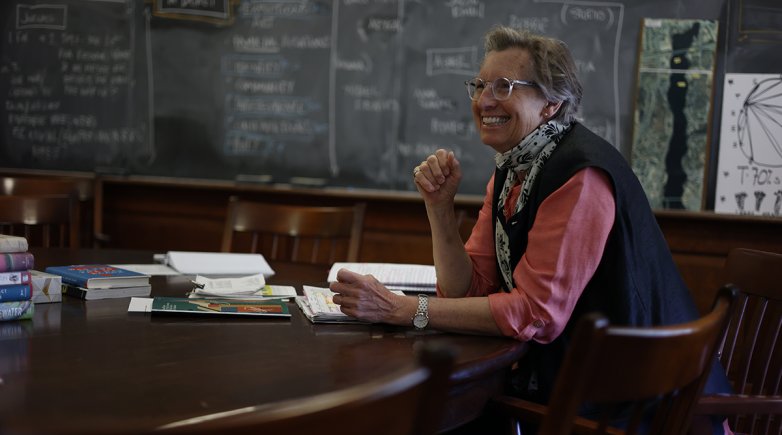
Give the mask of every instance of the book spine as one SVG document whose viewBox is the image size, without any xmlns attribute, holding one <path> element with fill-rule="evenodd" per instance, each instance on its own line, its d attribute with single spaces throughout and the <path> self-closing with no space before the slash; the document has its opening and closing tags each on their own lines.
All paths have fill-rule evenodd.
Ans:
<svg viewBox="0 0 782 435">
<path fill-rule="evenodd" d="M 29 282 L 25 284 L 9 285 L 0 286 L 0 302 L 21 301 L 31 300 L 32 292 L 31 284 Z"/>
<path fill-rule="evenodd" d="M 28 250 L 28 244 L 27 240 L 23 237 L 15 236 L 0 236 L 0 252 L 7 253 L 13 253 L 24 252 Z"/>
<path fill-rule="evenodd" d="M 30 271 L 16 271 L 14 272 L 6 272 L 0 273 L 0 286 L 15 285 L 29 283 L 31 279 Z"/>
<path fill-rule="evenodd" d="M 34 268 L 34 258 L 31 252 L 18 252 L 16 253 L 6 253 L 0 254 L 0 272 L 5 272 L 29 270 Z"/>
<path fill-rule="evenodd" d="M 28 300 L 29 301 L 0 302 L 0 321 L 32 319 L 34 312 L 34 305 L 32 301 Z"/>
</svg>

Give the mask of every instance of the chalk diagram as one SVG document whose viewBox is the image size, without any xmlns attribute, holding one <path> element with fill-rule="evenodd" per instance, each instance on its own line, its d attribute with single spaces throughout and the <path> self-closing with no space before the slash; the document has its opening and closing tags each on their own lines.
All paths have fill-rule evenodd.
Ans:
<svg viewBox="0 0 782 435">
<path fill-rule="evenodd" d="M 715 212 L 755 215 L 782 216 L 782 75 L 756 74 L 726 74 L 725 81 L 719 156 L 715 203 Z"/>
</svg>

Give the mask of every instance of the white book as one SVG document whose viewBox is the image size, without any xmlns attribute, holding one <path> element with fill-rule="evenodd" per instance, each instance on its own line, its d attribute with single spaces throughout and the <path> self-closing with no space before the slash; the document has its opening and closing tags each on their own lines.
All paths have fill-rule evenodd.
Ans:
<svg viewBox="0 0 782 435">
<path fill-rule="evenodd" d="M 436 283 L 436 274 L 434 265 L 386 263 L 360 263 L 338 262 L 333 264 L 330 270 L 327 281 L 330 282 L 335 282 L 338 271 L 343 268 L 362 275 L 371 274 L 379 281 L 391 290 L 413 291 L 424 292 L 434 292 Z"/>
<path fill-rule="evenodd" d="M 0 253 L 5 253 L 24 252 L 28 251 L 28 242 L 25 237 L 9 235 L 0 234 Z"/>
<path fill-rule="evenodd" d="M 13 272 L 4 272 L 0 273 L 0 286 L 11 285 L 25 284 L 30 282 L 31 276 L 29 271 L 15 271 Z"/>
<path fill-rule="evenodd" d="M 85 300 L 93 300 L 115 298 L 124 298 L 149 296 L 151 293 L 151 286 L 147 285 L 128 287 L 102 288 L 93 288 L 91 289 L 64 284 L 62 286 L 62 294 L 65 295 Z"/>
</svg>

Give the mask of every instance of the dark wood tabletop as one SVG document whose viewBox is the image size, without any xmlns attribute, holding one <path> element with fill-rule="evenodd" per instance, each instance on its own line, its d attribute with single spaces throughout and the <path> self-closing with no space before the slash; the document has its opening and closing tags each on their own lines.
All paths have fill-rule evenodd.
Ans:
<svg viewBox="0 0 782 435">
<path fill-rule="evenodd" d="M 527 346 L 507 338 L 452 334 L 385 325 L 312 325 L 291 300 L 291 318 L 189 317 L 127 313 L 129 298 L 86 301 L 65 297 L 61 303 L 37 304 L 33 321 L 0 322 L 0 433 L 54 433 L 62 431 L 85 433 L 108 433 L 113 428 L 148 430 L 172 422 L 208 414 L 333 391 L 367 381 L 414 361 L 416 347 L 431 341 L 447 343 L 458 351 L 444 431 L 476 418 L 490 395 L 500 392 L 510 366 L 522 356 Z M 51 265 L 98 263 L 121 264 L 152 263 L 151 252 L 52 249 L 34 251 L 37 271 Z M 323 285 L 329 267 L 271 263 L 276 273 L 269 283 L 294 285 L 300 293 L 302 284 Z M 190 288 L 188 276 L 152 277 L 152 296 L 184 296 Z"/>
</svg>

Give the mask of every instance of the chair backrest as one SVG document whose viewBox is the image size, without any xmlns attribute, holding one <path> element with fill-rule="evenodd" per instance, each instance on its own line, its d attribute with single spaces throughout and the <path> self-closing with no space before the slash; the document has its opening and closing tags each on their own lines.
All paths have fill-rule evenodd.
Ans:
<svg viewBox="0 0 782 435">
<path fill-rule="evenodd" d="M 609 325 L 606 318 L 595 314 L 586 315 L 579 322 L 556 382 L 549 404 L 549 411 L 540 428 L 539 435 L 570 434 L 582 406 L 588 404 L 596 410 L 593 421 L 580 420 L 585 426 L 595 429 L 594 433 L 636 433 L 639 427 L 647 427 L 650 434 L 674 435 L 687 433 L 695 404 L 700 395 L 713 362 L 717 344 L 722 335 L 735 291 L 727 286 L 721 289 L 712 312 L 694 321 L 678 325 L 655 327 L 625 327 Z M 617 411 L 625 422 L 624 432 L 605 432 L 606 428 L 618 418 Z M 656 404 L 650 408 L 651 401 Z"/>
<path fill-rule="evenodd" d="M 260 252 L 268 259 L 319 264 L 330 264 L 336 261 L 358 261 L 363 229 L 363 223 L 366 205 L 362 203 L 341 207 L 327 207 L 288 205 L 244 201 L 231 196 L 228 206 L 221 248 L 223 252 Z"/>
<path fill-rule="evenodd" d="M 69 195 L 0 195 L 0 233 L 18 235 L 26 237 L 30 246 L 52 247 L 50 246 L 72 247 L 79 246 L 80 214 L 78 201 L 75 194 Z"/>
<path fill-rule="evenodd" d="M 777 430 L 768 433 L 779 433 L 782 428 L 782 361 L 782 282 L 779 275 L 782 270 L 782 254 L 738 248 L 730 251 L 726 263 L 727 280 L 738 288 L 739 293 L 731 315 L 724 340 L 719 350 L 721 361 L 736 393 L 745 396 L 778 396 L 774 406 Z M 767 425 L 769 416 L 738 415 L 730 417 L 731 427 L 739 432 L 754 433 L 767 433 L 758 429 Z M 758 414 L 772 410 L 757 403 Z"/>
<path fill-rule="evenodd" d="M 84 178 L 73 178 L 49 176 L 1 176 L 0 181 L 0 195 L 30 196 L 51 195 L 76 195 L 79 207 L 81 246 L 92 246 L 96 235 L 95 228 L 100 217 L 100 209 L 96 201 L 96 191 L 95 180 Z"/>
<path fill-rule="evenodd" d="M 93 180 L 81 179 L 51 178 L 45 177 L 22 177 L 2 176 L 0 179 L 0 195 L 53 195 L 60 194 L 69 195 L 76 192 L 79 200 L 84 201 L 92 199 L 94 195 Z"/>
<path fill-rule="evenodd" d="M 342 390 L 311 397 L 291 400 L 272 405 L 252 407 L 174 423 L 159 428 L 154 433 L 165 434 L 223 434 L 227 435 L 248 434 L 264 435 L 291 434 L 346 435 L 427 435 L 436 434 L 443 417 L 449 386 L 449 380 L 455 357 L 453 351 L 446 347 L 423 346 L 419 354 L 418 363 L 372 381 Z"/>
<path fill-rule="evenodd" d="M 457 224 L 460 236 L 464 244 L 468 240 L 477 221 L 477 216 L 473 216 L 468 214 L 466 210 L 460 210 L 457 214 Z"/>
</svg>

